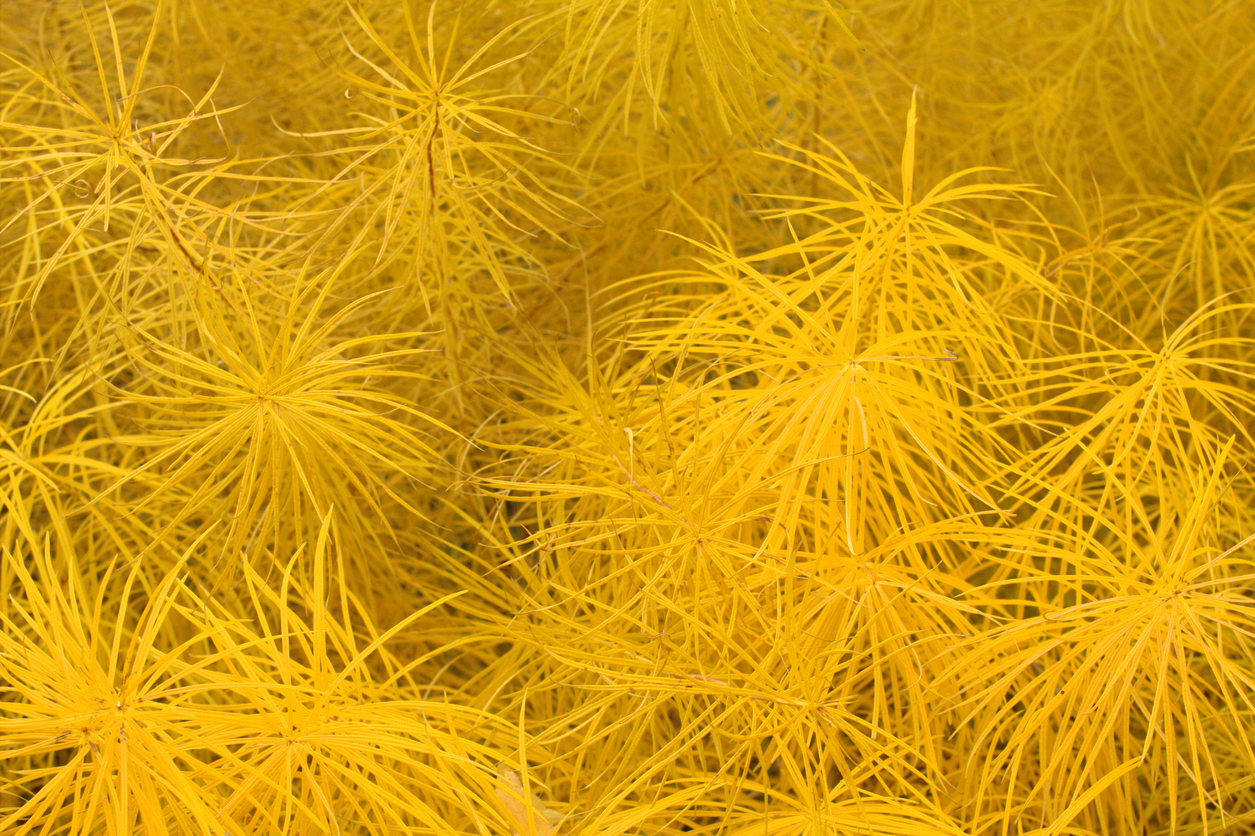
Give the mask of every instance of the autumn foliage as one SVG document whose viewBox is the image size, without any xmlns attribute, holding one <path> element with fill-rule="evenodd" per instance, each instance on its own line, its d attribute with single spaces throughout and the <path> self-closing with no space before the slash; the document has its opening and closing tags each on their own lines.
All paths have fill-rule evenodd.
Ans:
<svg viewBox="0 0 1255 836">
<path fill-rule="evenodd" d="M 0 23 L 0 831 L 5 836 L 92 834 L 539 836 L 1180 836 L 1255 833 L 1255 15 L 1247 3 L 1212 0 L 510 0 L 75 0 L 4 0 Z"/>
</svg>

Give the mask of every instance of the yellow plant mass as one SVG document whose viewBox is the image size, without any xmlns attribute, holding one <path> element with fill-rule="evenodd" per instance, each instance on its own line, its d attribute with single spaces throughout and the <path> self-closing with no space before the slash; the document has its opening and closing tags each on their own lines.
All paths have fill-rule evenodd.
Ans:
<svg viewBox="0 0 1255 836">
<path fill-rule="evenodd" d="M 0 4 L 0 835 L 19 836 L 1241 836 L 1255 833 L 1255 8 L 1242 0 L 7 0 Z"/>
</svg>

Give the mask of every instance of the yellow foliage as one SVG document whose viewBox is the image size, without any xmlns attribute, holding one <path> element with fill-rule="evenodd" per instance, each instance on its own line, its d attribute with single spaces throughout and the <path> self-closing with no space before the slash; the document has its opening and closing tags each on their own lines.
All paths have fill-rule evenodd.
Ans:
<svg viewBox="0 0 1255 836">
<path fill-rule="evenodd" d="M 125 0 L 6 0 L 0 13 L 0 835 L 820 836 L 1235 836 L 1255 831 L 1255 77 L 1255 20 L 1248 3 L 1201 0 L 778 0 Z"/>
</svg>

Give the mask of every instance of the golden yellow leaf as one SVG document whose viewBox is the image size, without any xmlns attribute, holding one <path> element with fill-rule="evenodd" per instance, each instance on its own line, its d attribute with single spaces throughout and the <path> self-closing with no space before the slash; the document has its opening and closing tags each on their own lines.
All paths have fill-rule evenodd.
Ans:
<svg viewBox="0 0 1255 836">
<path fill-rule="evenodd" d="M 501 763 L 498 767 L 498 776 L 501 782 L 496 792 L 516 828 L 516 833 L 532 836 L 552 836 L 563 817 L 561 813 L 548 809 L 542 800 L 534 794 L 526 793 L 518 773 Z M 524 798 L 529 798 L 532 814 L 530 818 L 533 823 L 529 825 L 528 805 L 524 803 Z"/>
</svg>

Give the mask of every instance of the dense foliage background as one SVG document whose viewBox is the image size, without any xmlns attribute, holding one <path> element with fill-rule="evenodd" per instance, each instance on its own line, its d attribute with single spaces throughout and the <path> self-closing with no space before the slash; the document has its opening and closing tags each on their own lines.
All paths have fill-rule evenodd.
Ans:
<svg viewBox="0 0 1255 836">
<path fill-rule="evenodd" d="M 112 0 L 108 3 L 5 0 L 0 19 L 0 826 L 2 834 L 345 834 L 1053 836 L 1252 833 L 1255 812 L 1255 14 L 1247 0 L 379 0 Z"/>
</svg>

